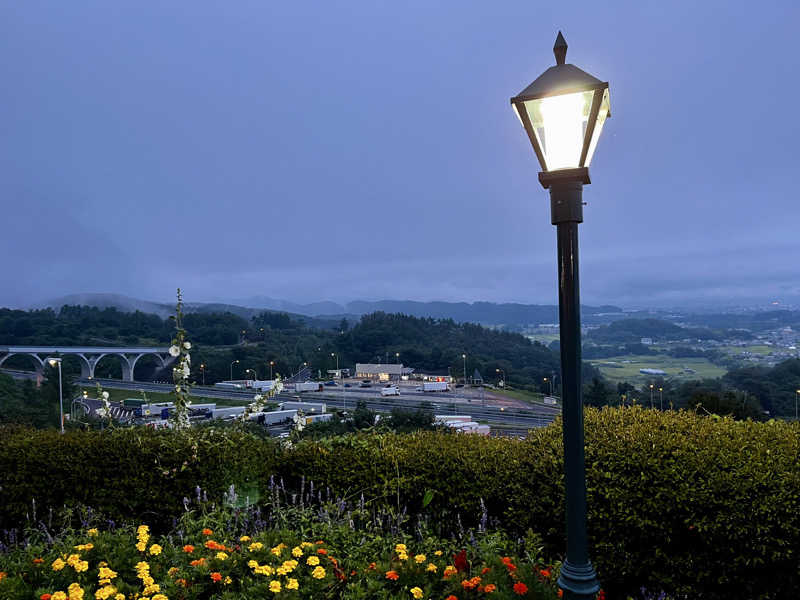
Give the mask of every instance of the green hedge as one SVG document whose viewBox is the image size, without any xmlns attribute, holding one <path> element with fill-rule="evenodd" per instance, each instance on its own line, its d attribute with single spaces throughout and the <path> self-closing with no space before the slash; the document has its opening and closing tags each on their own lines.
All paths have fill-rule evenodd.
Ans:
<svg viewBox="0 0 800 600">
<path fill-rule="evenodd" d="M 263 492 L 271 473 L 284 477 L 288 485 L 303 476 L 355 498 L 419 510 L 426 490 L 436 491 L 428 511 L 475 524 L 480 518 L 482 498 L 490 517 L 498 518 L 511 533 L 523 533 L 529 528 L 542 535 L 552 552 L 564 551 L 563 462 L 560 422 L 518 440 L 434 433 L 406 435 L 357 436 L 301 442 L 289 450 L 239 434 L 134 432 L 67 434 L 28 431 L 5 435 L 0 447 L 0 510 L 6 526 L 26 513 L 32 496 L 42 503 L 82 502 L 119 516 L 142 516 L 148 509 L 167 519 L 197 484 L 219 495 L 226 486 L 247 476 L 259 481 Z M 585 410 L 586 451 L 591 557 L 610 596 L 636 592 L 640 586 L 703 598 L 790 598 L 800 586 L 798 562 L 800 548 L 800 425 L 784 423 L 751 423 L 697 416 L 688 412 L 662 413 L 636 408 Z M 179 471 L 194 446 L 199 455 Z M 162 472 L 175 468 L 177 473 L 165 477 Z"/>
<path fill-rule="evenodd" d="M 61 435 L 55 430 L 33 430 L 18 428 L 0 429 L 0 525 L 7 527 L 21 524 L 32 514 L 34 500 L 39 519 L 43 518 L 49 508 L 59 508 L 65 505 L 86 505 L 114 519 L 146 519 L 155 525 L 171 525 L 173 517 L 181 515 L 184 497 L 191 497 L 198 485 L 212 497 L 220 498 L 229 485 L 246 486 L 248 482 L 265 480 L 274 470 L 277 459 L 277 445 L 261 441 L 251 436 L 234 432 L 194 431 L 183 434 L 142 428 L 107 431 L 74 431 Z"/>
</svg>

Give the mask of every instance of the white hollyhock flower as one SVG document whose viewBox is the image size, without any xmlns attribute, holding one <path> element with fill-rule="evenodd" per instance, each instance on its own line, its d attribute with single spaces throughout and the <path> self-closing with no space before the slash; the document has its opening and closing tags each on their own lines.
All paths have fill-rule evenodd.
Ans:
<svg viewBox="0 0 800 600">
<path fill-rule="evenodd" d="M 98 415 L 102 417 L 106 416 L 106 410 L 103 408 L 99 408 L 94 412 Z"/>
<path fill-rule="evenodd" d="M 188 364 L 184 363 L 183 366 L 182 370 L 182 374 L 184 377 L 188 377 L 190 374 L 190 369 Z"/>
<path fill-rule="evenodd" d="M 104 391 L 103 390 L 102 395 L 103 400 L 108 400 L 109 398 L 109 393 L 106 391 Z"/>
<path fill-rule="evenodd" d="M 183 343 L 183 347 L 187 350 L 191 349 L 191 343 L 187 341 Z"/>
<path fill-rule="evenodd" d="M 191 359 L 189 354 L 187 352 L 184 357 L 186 362 L 189 363 L 191 362 Z"/>
<path fill-rule="evenodd" d="M 172 357 L 176 357 L 180 354 L 180 350 L 178 346 L 176 345 L 172 345 L 169 349 L 169 353 Z"/>
</svg>

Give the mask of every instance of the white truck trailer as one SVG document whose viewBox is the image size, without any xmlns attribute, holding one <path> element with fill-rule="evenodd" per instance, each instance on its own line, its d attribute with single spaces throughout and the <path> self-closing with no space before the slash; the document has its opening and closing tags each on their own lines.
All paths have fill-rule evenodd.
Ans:
<svg viewBox="0 0 800 600">
<path fill-rule="evenodd" d="M 318 402 L 307 402 L 287 401 L 279 404 L 282 410 L 302 410 L 304 414 L 322 414 L 326 412 L 326 404 Z"/>
<path fill-rule="evenodd" d="M 423 382 L 422 389 L 423 392 L 429 392 L 448 391 L 448 386 L 447 382 Z"/>
<path fill-rule="evenodd" d="M 305 392 L 310 391 L 315 392 L 319 392 L 323 391 L 323 384 L 318 382 L 299 382 L 295 384 L 295 392 Z"/>
<path fill-rule="evenodd" d="M 399 396 L 400 394 L 399 388 L 396 386 L 388 386 L 381 389 L 381 396 Z"/>
</svg>

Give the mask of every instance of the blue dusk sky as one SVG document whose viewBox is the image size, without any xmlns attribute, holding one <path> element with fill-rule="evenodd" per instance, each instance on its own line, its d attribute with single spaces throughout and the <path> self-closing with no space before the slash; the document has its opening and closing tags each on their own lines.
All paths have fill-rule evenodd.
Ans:
<svg viewBox="0 0 800 600">
<path fill-rule="evenodd" d="M 136 2 L 27 0 L 0 4 L 0 207 L 2 211 L 0 305 L 21 306 L 72 292 L 113 292 L 154 300 L 170 300 L 179 285 L 192 303 L 262 296 L 298 301 L 377 299 L 556 303 L 555 229 L 550 223 L 548 195 L 537 182 L 538 163 L 508 100 L 554 63 L 552 46 L 559 29 L 569 44 L 567 60 L 610 84 L 612 112 L 591 165 L 593 183 L 584 189 L 585 221 L 580 230 L 582 301 L 634 307 L 799 298 L 800 290 L 800 199 L 797 192 L 800 136 L 800 10 L 798 2 L 673 1 L 599 2 L 470 1 Z"/>
</svg>

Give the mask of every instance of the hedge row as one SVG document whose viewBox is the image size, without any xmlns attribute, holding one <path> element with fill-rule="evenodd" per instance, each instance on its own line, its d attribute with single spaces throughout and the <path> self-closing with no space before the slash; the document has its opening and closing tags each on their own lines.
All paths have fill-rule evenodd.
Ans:
<svg viewBox="0 0 800 600">
<path fill-rule="evenodd" d="M 117 517 L 141 517 L 155 512 L 164 520 L 180 510 L 182 499 L 198 485 L 218 495 L 231 483 L 242 485 L 248 476 L 266 489 L 271 474 L 283 477 L 290 486 L 302 476 L 351 495 L 416 511 L 427 489 L 436 492 L 428 511 L 475 523 L 481 516 L 481 504 L 513 534 L 531 529 L 543 536 L 551 551 L 564 552 L 563 455 L 559 423 L 531 433 L 525 441 L 434 433 L 408 435 L 356 436 L 303 442 L 289 449 L 241 434 L 204 432 L 182 434 L 136 431 L 67 434 L 21 430 L 0 432 L 0 513 L 6 526 L 24 517 L 34 496 L 40 504 L 86 503 Z M 697 416 L 687 412 L 667 413 L 627 408 L 586 411 L 586 451 L 591 555 L 610 597 L 637 591 L 640 586 L 702 598 L 792 598 L 800 585 L 800 465 L 800 428 L 797 424 L 737 422 Z"/>
</svg>

